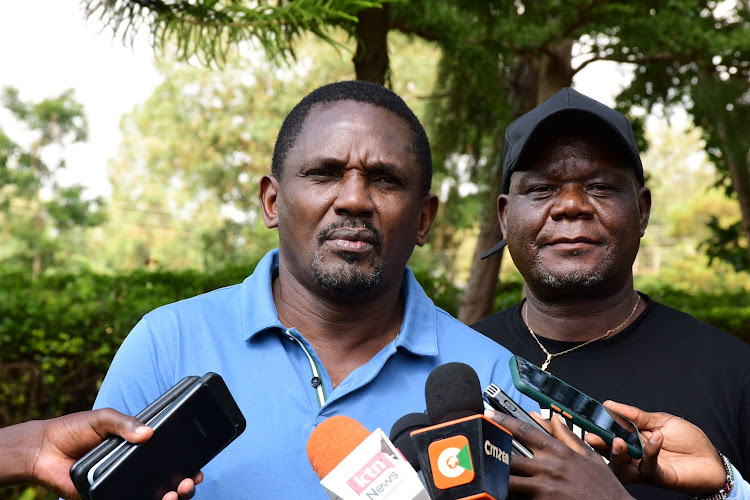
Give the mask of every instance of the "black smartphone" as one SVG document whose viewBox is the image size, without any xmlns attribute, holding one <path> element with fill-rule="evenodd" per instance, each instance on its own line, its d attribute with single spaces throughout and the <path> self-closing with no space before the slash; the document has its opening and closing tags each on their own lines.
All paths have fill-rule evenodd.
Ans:
<svg viewBox="0 0 750 500">
<path fill-rule="evenodd" d="M 642 443 L 636 426 L 627 419 L 553 375 L 546 372 L 519 356 L 512 356 L 509 362 L 514 384 L 519 391 L 561 415 L 587 431 L 600 436 L 607 444 L 611 444 L 615 437 L 620 437 L 625 441 L 629 455 L 637 459 L 642 457 Z"/>
<path fill-rule="evenodd" d="M 76 463 L 71 470 L 71 476 L 82 498 L 90 500 L 151 499 L 159 500 L 168 491 L 175 490 L 181 480 L 195 474 L 245 430 L 246 422 L 224 382 L 218 374 L 210 372 L 200 378 L 192 377 L 179 383 L 144 410 L 155 415 L 143 422 L 155 429 L 152 438 L 141 444 L 130 444 L 121 439 L 113 450 L 110 444 L 105 452 L 96 448 Z"/>
<path fill-rule="evenodd" d="M 88 491 L 91 484 L 87 476 L 92 467 L 117 450 L 121 453 L 125 450 L 122 444 L 127 442 L 118 436 L 111 436 L 103 441 L 100 445 L 91 450 L 74 464 L 70 470 L 70 477 L 82 500 L 91 500 Z M 186 376 L 135 416 L 142 423 L 146 424 L 162 410 L 171 403 L 198 380 L 199 376 Z"/>
<path fill-rule="evenodd" d="M 491 407 L 496 410 L 504 413 L 532 426 L 545 434 L 549 435 L 546 429 L 535 420 L 507 394 L 495 384 L 491 382 L 484 391 L 485 398 Z M 533 458 L 533 453 L 520 443 L 513 439 L 513 449 L 523 456 Z"/>
</svg>

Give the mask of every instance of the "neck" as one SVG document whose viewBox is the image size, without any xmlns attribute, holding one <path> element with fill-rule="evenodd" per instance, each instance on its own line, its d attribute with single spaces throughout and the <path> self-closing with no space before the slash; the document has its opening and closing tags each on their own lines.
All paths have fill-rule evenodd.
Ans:
<svg viewBox="0 0 750 500">
<path fill-rule="evenodd" d="M 614 330 L 608 337 L 616 335 L 627 327 L 647 306 L 642 299 L 634 312 L 634 307 L 638 301 L 638 295 L 631 283 L 630 287 L 625 287 L 616 293 L 606 296 L 569 298 L 559 301 L 552 301 L 541 298 L 530 290 L 522 313 L 528 322 L 528 326 L 539 336 L 560 341 L 583 342 L 601 337 L 609 330 Z"/>
<path fill-rule="evenodd" d="M 404 306 L 400 291 L 400 281 L 388 289 L 356 296 L 348 295 L 342 297 L 307 289 L 280 266 L 279 275 L 273 282 L 273 295 L 281 323 L 288 327 L 295 327 L 310 342 L 323 363 L 335 387 L 353 370 L 366 363 L 396 337 L 400 329 L 404 312 Z"/>
</svg>

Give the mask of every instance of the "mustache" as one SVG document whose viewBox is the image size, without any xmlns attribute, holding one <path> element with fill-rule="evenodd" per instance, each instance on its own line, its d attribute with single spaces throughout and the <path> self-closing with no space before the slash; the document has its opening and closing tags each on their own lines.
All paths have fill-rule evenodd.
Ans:
<svg viewBox="0 0 750 500">
<path fill-rule="evenodd" d="M 371 233 L 375 239 L 374 246 L 376 251 L 380 253 L 382 249 L 382 244 L 383 240 L 381 232 L 377 229 L 371 221 L 367 220 L 348 219 L 344 218 L 329 224 L 321 229 L 318 235 L 318 241 L 321 245 L 327 240 L 330 233 L 335 230 L 340 229 L 365 229 Z"/>
</svg>

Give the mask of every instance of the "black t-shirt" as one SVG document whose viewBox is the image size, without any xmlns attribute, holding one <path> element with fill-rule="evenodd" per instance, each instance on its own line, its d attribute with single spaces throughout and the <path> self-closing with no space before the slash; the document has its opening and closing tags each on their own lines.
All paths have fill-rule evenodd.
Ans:
<svg viewBox="0 0 750 500">
<path fill-rule="evenodd" d="M 653 301 L 641 293 L 648 306 L 626 329 L 611 338 L 594 342 L 574 351 L 552 359 L 546 370 L 599 401 L 610 399 L 635 406 L 649 412 L 662 411 L 682 417 L 700 427 L 718 450 L 724 453 L 745 478 L 750 477 L 750 346 L 726 333 L 703 323 L 686 314 Z M 510 350 L 540 367 L 546 356 L 530 334 L 521 317 L 522 301 L 471 326 Z M 686 495 L 647 486 L 632 486 L 627 488 L 637 499 L 686 499 Z M 575 346 L 581 342 L 564 342 L 540 337 L 545 348 L 553 354 Z"/>
</svg>

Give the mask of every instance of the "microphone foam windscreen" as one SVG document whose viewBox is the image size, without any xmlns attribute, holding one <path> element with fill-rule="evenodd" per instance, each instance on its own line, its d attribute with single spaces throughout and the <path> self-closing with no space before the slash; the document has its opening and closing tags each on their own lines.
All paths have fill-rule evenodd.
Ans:
<svg viewBox="0 0 750 500">
<path fill-rule="evenodd" d="M 349 416 L 338 415 L 329 418 L 320 423 L 313 431 L 307 443 L 307 450 L 308 458 L 317 475 L 322 479 L 326 476 L 360 444 L 369 436 L 370 432 L 359 422 Z"/>
<path fill-rule="evenodd" d="M 425 395 L 427 412 L 433 424 L 438 424 L 473 415 L 485 413 L 480 382 L 475 370 L 465 363 L 451 362 L 437 367 L 430 374 L 425 385 Z"/>
<path fill-rule="evenodd" d="M 410 413 L 399 418 L 393 425 L 389 438 L 396 448 L 398 448 L 409 463 L 415 470 L 420 470 L 419 455 L 415 444 L 410 435 L 412 431 L 421 429 L 432 424 L 430 417 L 424 413 Z"/>
</svg>

